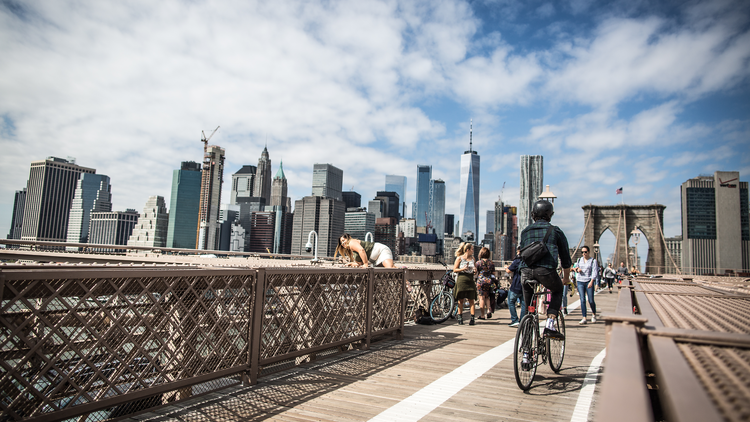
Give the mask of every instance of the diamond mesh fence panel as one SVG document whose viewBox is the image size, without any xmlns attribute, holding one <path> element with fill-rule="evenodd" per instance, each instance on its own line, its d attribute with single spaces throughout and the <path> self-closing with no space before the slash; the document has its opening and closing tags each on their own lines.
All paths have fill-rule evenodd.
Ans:
<svg viewBox="0 0 750 422">
<path fill-rule="evenodd" d="M 302 351 L 338 342 L 350 340 L 354 341 L 366 335 L 366 317 L 368 273 L 364 271 L 284 271 L 275 269 L 267 271 L 261 331 L 260 360 L 271 359 L 298 354 Z"/>
<path fill-rule="evenodd" d="M 7 418 L 20 420 L 61 412 L 60 416 L 68 417 L 88 413 L 82 420 L 103 420 L 239 382 L 240 377 L 231 375 L 248 370 L 249 331 L 256 272 L 235 270 L 130 270 L 97 268 L 69 270 L 2 271 L 0 319 L 0 405 Z M 180 388 L 169 386 L 179 382 Z"/>
</svg>

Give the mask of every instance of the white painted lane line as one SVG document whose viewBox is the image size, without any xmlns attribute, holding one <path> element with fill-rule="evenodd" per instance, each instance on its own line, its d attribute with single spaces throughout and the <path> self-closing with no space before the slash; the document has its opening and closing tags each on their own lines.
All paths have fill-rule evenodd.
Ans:
<svg viewBox="0 0 750 422">
<path fill-rule="evenodd" d="M 598 377 L 601 364 L 606 354 L 606 349 L 604 349 L 593 359 L 591 364 L 584 379 L 582 387 L 572 415 L 571 422 L 586 422 L 590 419 L 588 417 L 597 379 Z"/>
<path fill-rule="evenodd" d="M 371 419 L 369 421 L 418 421 L 493 367 L 512 354 L 515 339 L 511 339 L 473 359 L 451 372 L 445 375 L 417 392 Z"/>
<path fill-rule="evenodd" d="M 442 377 L 398 403 L 375 416 L 369 421 L 398 421 L 402 422 L 417 421 L 431 412 L 479 377 L 513 353 L 515 338 L 513 338 L 471 360 L 460 367 Z M 569 310 L 577 309 L 580 305 L 580 299 L 569 306 Z"/>
</svg>

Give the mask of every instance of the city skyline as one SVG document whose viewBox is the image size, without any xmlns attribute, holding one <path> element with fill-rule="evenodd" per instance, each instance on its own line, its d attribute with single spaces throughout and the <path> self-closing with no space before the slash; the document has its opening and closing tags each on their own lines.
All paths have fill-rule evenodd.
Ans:
<svg viewBox="0 0 750 422">
<path fill-rule="evenodd" d="M 276 6 L 244 4 L 224 8 L 185 3 L 123 5 L 114 8 L 92 2 L 76 7 L 49 3 L 0 5 L 0 33 L 5 41 L 5 59 L 0 65 L 0 141 L 5 148 L 0 195 L 0 230 L 9 233 L 15 192 L 26 187 L 30 163 L 50 157 L 77 157 L 77 162 L 111 178 L 113 210 L 140 209 L 150 195 L 169 196 L 172 172 L 181 162 L 201 159 L 200 131 L 222 126 L 210 141 L 226 149 L 226 176 L 254 163 L 266 144 L 275 160 L 283 161 L 292 201 L 309 194 L 313 163 L 329 163 L 343 170 L 345 190 L 353 186 L 366 202 L 381 190 L 384 174 L 407 175 L 407 204 L 417 191 L 413 170 L 417 164 L 432 165 L 432 177 L 446 182 L 446 213 L 459 215 L 459 157 L 465 148 L 470 116 L 477 126 L 475 148 L 482 153 L 480 216 L 490 209 L 501 194 L 505 203 L 518 206 L 519 155 L 545 156 L 545 181 L 557 195 L 555 219 L 575 245 L 584 227 L 583 204 L 628 204 L 665 204 L 665 237 L 680 235 L 680 184 L 691 178 L 716 171 L 739 171 L 744 182 L 750 173 L 750 89 L 746 63 L 750 55 L 748 6 L 742 2 L 714 2 L 634 4 L 630 2 L 561 3 L 468 2 L 447 1 L 403 4 L 369 1 L 356 4 L 282 1 Z M 224 183 L 222 198 L 229 198 L 231 183 Z M 198 32 L 192 23 L 197 16 L 205 24 Z"/>
</svg>

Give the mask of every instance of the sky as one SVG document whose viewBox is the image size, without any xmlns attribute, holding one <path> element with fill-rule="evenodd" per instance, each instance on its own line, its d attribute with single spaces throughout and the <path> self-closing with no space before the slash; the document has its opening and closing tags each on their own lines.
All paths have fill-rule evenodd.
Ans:
<svg viewBox="0 0 750 422">
<path fill-rule="evenodd" d="M 0 235 L 7 235 L 11 222 L 14 192 L 26 186 L 31 162 L 51 156 L 70 158 L 111 178 L 113 210 L 142 209 L 149 196 L 160 195 L 169 201 L 172 173 L 184 161 L 202 160 L 201 135 L 221 126 L 209 142 L 227 149 L 222 202 L 228 202 L 231 175 L 245 165 L 255 165 L 267 144 L 274 175 L 282 161 L 292 201 L 311 194 L 313 163 L 330 163 L 344 171 L 344 190 L 356 190 L 366 202 L 384 187 L 386 174 L 407 176 L 406 203 L 414 202 L 417 164 L 433 165 L 433 177 L 446 181 L 446 214 L 459 214 L 460 155 L 469 147 L 469 126 L 473 121 L 473 146 L 480 156 L 480 233 L 485 231 L 485 214 L 500 197 L 511 206 L 519 203 L 520 155 L 544 155 L 544 181 L 558 197 L 553 222 L 561 226 L 572 245 L 578 244 L 584 225 L 583 205 L 665 204 L 664 235 L 680 235 L 680 184 L 690 178 L 719 171 L 739 171 L 743 182 L 750 173 L 750 4 L 746 1 L 592 1 L 439 0 L 421 1 L 142 1 L 116 2 L 51 0 L 30 2 L 0 0 L 0 177 Z"/>
</svg>

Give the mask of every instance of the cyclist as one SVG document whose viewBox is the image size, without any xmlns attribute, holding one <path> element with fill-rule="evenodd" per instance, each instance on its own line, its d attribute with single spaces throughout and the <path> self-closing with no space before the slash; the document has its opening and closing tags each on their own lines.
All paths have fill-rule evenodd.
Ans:
<svg viewBox="0 0 750 422">
<path fill-rule="evenodd" d="M 556 330 L 554 324 L 562 302 L 563 284 L 556 270 L 559 256 L 563 270 L 563 278 L 568 279 L 572 262 L 566 237 L 559 227 L 551 225 L 550 221 L 554 213 L 553 203 L 543 200 L 539 200 L 532 205 L 531 216 L 535 223 L 526 227 L 521 234 L 519 247 L 522 248 L 536 241 L 542 241 L 550 227 L 553 227 L 545 244 L 550 254 L 529 267 L 524 262 L 520 263 L 524 298 L 525 303 L 530 304 L 533 294 L 533 287 L 525 282 L 528 280 L 536 280 L 550 291 L 551 298 L 547 311 L 547 320 L 544 335 L 553 338 L 564 339 L 564 335 Z"/>
</svg>

